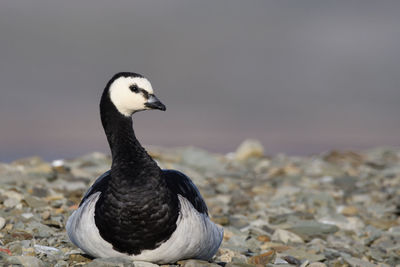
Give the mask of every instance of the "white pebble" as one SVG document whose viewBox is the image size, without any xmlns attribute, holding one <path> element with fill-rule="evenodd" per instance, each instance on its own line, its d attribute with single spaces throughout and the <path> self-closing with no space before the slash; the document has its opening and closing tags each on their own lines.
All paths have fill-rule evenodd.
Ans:
<svg viewBox="0 0 400 267">
<path fill-rule="evenodd" d="M 51 165 L 54 167 L 60 167 L 64 165 L 64 160 L 60 159 L 56 160 L 54 160 Z"/>
<path fill-rule="evenodd" d="M 5 226 L 6 222 L 5 218 L 1 217 L 0 218 L 0 230 Z"/>
</svg>

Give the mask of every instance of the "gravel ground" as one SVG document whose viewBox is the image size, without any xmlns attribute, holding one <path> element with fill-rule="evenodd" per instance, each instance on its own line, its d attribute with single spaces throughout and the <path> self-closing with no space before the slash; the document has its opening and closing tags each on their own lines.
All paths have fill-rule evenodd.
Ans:
<svg viewBox="0 0 400 267">
<path fill-rule="evenodd" d="M 239 146 L 236 152 L 225 155 L 213 154 L 194 147 L 170 149 L 155 147 L 148 147 L 149 152 L 163 168 L 172 168 L 180 170 L 187 174 L 199 188 L 207 203 L 213 220 L 225 227 L 224 241 L 211 263 L 193 260 L 182 261 L 170 266 L 306 266 L 314 267 L 331 266 L 400 266 L 400 148 L 379 148 L 361 152 L 335 151 L 309 157 L 291 157 L 284 155 L 266 156 L 262 146 L 256 140 L 247 140 Z M 132 266 L 149 267 L 158 265 L 142 262 L 130 262 L 120 258 L 92 259 L 69 242 L 65 229 L 67 218 L 78 205 L 82 196 L 92 182 L 110 166 L 110 157 L 100 153 L 94 153 L 77 158 L 47 162 L 37 157 L 21 159 L 8 164 L 0 163 L 0 266 Z"/>
</svg>

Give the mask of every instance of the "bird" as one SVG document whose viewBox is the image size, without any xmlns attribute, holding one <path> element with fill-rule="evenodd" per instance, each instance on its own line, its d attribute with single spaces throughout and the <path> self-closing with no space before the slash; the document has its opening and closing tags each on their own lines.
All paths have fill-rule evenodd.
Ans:
<svg viewBox="0 0 400 267">
<path fill-rule="evenodd" d="M 148 79 L 139 74 L 131 72 L 121 72 L 114 75 L 107 84 L 102 94 L 100 102 L 100 118 L 110 147 L 112 159 L 111 168 L 96 180 L 83 197 L 78 207 L 68 219 L 66 226 L 67 233 L 71 242 L 87 254 L 95 258 L 120 257 L 161 264 L 174 263 L 180 260 L 191 259 L 210 260 L 216 253 L 223 239 L 223 228 L 210 220 L 207 206 L 198 189 L 188 176 L 177 170 L 161 169 L 154 159 L 150 156 L 137 139 L 133 127 L 132 115 L 139 111 L 155 109 L 165 111 L 166 107 L 155 95 L 151 84 Z"/>
</svg>

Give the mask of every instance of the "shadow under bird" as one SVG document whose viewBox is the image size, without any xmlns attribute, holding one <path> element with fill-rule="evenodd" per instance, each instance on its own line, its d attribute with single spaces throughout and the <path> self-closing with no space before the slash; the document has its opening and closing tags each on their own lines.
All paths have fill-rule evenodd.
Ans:
<svg viewBox="0 0 400 267">
<path fill-rule="evenodd" d="M 148 154 L 136 138 L 132 125 L 132 114 L 139 111 L 153 109 L 166 110 L 165 106 L 155 96 L 150 82 L 140 74 L 124 72 L 115 75 L 108 83 L 101 97 L 100 108 L 101 119 L 112 154 L 112 162 L 111 169 L 98 178 L 84 196 L 77 210 L 69 217 L 66 227 L 69 239 L 86 253 L 94 257 L 127 257 L 131 259 L 159 263 L 173 263 L 179 260 L 192 258 L 206 260 L 211 259 L 220 246 L 223 236 L 223 229 L 212 222 L 209 217 L 207 207 L 197 188 L 185 174 L 175 170 L 162 170 Z"/>
</svg>

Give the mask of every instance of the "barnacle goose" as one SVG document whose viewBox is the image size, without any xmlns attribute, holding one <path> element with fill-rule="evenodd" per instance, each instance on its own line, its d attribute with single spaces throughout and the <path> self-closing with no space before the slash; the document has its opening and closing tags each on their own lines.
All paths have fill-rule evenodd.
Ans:
<svg viewBox="0 0 400 267">
<path fill-rule="evenodd" d="M 133 260 L 147 261 L 161 264 L 166 263 L 173 263 L 179 260 L 192 258 L 210 260 L 220 246 L 223 236 L 223 229 L 212 222 L 209 217 L 207 207 L 197 188 L 185 174 L 175 170 L 162 170 L 148 154 L 136 138 L 132 125 L 131 115 L 138 111 L 152 109 L 166 110 L 165 107 L 154 94 L 150 83 L 144 76 L 134 73 L 123 72 L 115 75 L 108 83 L 101 97 L 100 108 L 101 119 L 112 154 L 112 162 L 111 169 L 99 177 L 84 196 L 79 206 L 68 219 L 66 227 L 69 239 L 86 253 L 94 257 L 127 257 Z"/>
</svg>

